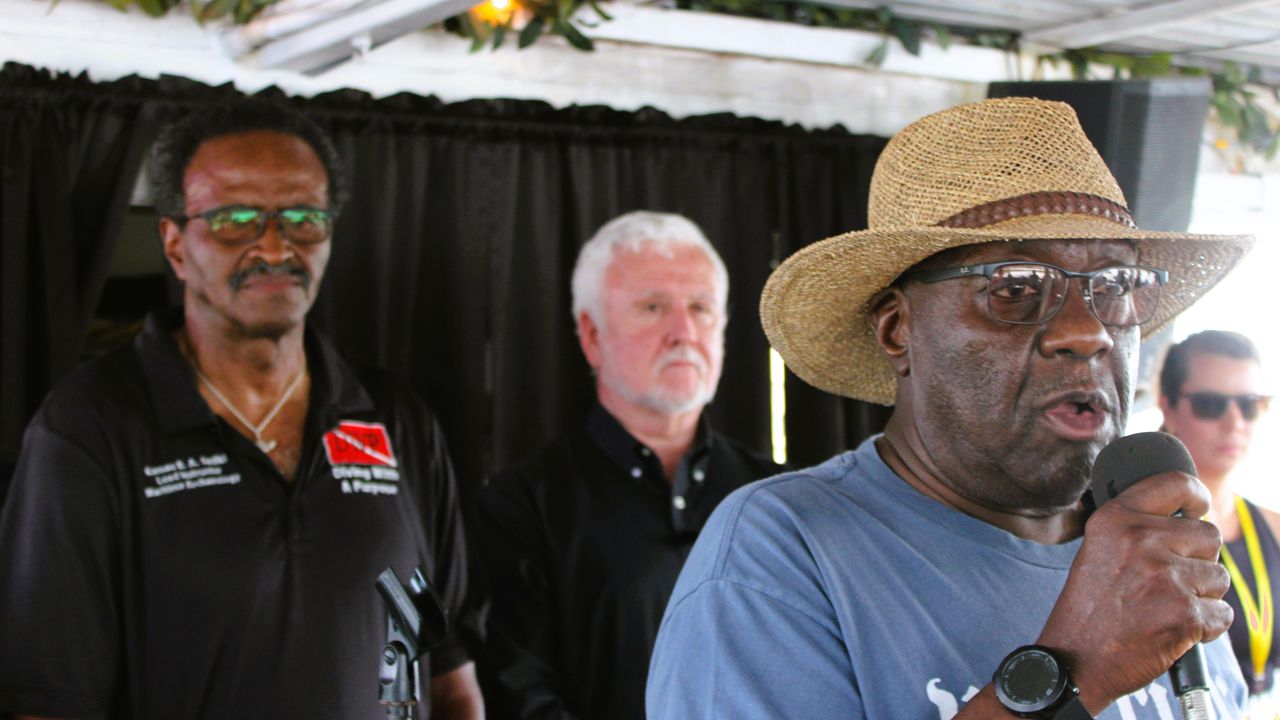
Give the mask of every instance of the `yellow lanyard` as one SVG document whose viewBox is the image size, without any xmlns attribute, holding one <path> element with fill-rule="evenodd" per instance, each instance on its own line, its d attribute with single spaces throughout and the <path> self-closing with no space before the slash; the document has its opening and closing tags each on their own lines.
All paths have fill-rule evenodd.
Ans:
<svg viewBox="0 0 1280 720">
<path fill-rule="evenodd" d="M 1255 680 L 1262 681 L 1270 652 L 1273 632 L 1274 613 L 1271 585 L 1251 514 L 1243 498 L 1236 496 L 1235 508 L 1249 555 L 1257 589 L 1257 602 L 1224 543 L 1221 552 L 1222 559 L 1229 572 L 1246 617 L 1251 657 L 1255 672 Z"/>
</svg>

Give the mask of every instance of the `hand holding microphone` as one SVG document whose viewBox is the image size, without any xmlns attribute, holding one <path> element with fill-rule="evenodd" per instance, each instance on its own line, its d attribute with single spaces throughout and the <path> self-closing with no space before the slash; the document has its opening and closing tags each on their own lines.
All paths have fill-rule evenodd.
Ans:
<svg viewBox="0 0 1280 720">
<path fill-rule="evenodd" d="M 1209 511 L 1209 491 L 1195 479 L 1195 467 L 1181 442 L 1163 433 L 1145 433 L 1122 438 L 1103 449 L 1095 463 L 1093 477 L 1094 498 L 1098 508 L 1088 520 L 1083 541 L 1065 586 L 1038 642 L 1061 651 L 1067 657 L 1083 703 L 1096 714 L 1119 697 L 1145 686 L 1168 670 L 1188 720 L 1199 718 L 1206 698 L 1194 691 L 1207 685 L 1198 643 L 1216 638 L 1230 627 L 1233 612 L 1221 598 L 1230 586 L 1229 574 L 1217 562 L 1222 537 L 1214 525 L 1198 519 Z"/>
<path fill-rule="evenodd" d="M 1162 472 L 1174 471 L 1197 476 L 1194 461 L 1189 452 L 1177 438 L 1161 432 L 1148 432 L 1125 437 L 1105 447 L 1095 462 L 1091 484 L 1091 491 L 1095 503 L 1099 505 L 1114 498 L 1145 477 Z M 1169 672 L 1172 687 L 1180 702 L 1185 720 L 1208 720 L 1208 693 L 1210 686 L 1201 643 L 1197 643 L 1172 665 Z M 1180 510 L 1175 516 L 1185 516 Z"/>
</svg>

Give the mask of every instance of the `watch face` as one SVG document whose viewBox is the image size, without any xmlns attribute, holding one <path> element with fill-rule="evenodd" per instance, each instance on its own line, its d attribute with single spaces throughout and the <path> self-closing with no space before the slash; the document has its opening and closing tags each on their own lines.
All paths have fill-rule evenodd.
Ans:
<svg viewBox="0 0 1280 720">
<path fill-rule="evenodd" d="M 1018 713 L 1033 713 L 1052 707 L 1062 696 L 1068 680 L 1054 656 L 1046 651 L 1033 646 L 1013 652 L 1001 665 L 995 678 L 997 696 L 1008 709 Z"/>
</svg>

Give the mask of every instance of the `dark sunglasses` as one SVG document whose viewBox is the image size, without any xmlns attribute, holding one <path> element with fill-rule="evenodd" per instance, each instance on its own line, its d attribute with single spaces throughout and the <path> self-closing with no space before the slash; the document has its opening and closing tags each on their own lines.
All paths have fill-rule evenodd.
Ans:
<svg viewBox="0 0 1280 720">
<path fill-rule="evenodd" d="M 1242 395 L 1229 395 L 1213 392 L 1186 393 L 1183 397 L 1189 402 L 1192 413 L 1196 418 L 1204 420 L 1217 420 L 1225 413 L 1231 400 L 1235 401 L 1244 420 L 1251 422 L 1255 420 L 1267 411 L 1271 400 L 1271 396 L 1250 394 Z"/>
<path fill-rule="evenodd" d="M 190 216 L 178 215 L 172 218 L 183 224 L 194 219 L 203 219 L 208 225 L 210 234 L 218 241 L 231 246 L 250 244 L 257 241 L 265 231 L 268 221 L 275 219 L 284 237 L 292 243 L 304 245 L 316 244 L 327 240 L 331 235 L 333 215 L 329 210 L 305 206 L 289 207 L 274 211 L 248 206 L 224 206 Z"/>
</svg>

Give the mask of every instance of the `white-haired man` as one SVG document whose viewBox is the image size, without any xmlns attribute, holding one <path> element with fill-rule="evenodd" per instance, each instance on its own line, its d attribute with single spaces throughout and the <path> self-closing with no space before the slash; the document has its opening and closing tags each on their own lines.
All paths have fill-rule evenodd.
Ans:
<svg viewBox="0 0 1280 720">
<path fill-rule="evenodd" d="M 723 262 L 695 224 L 677 215 L 634 211 L 605 224 L 581 250 L 572 278 L 573 310 L 582 350 L 595 375 L 598 401 L 587 423 L 495 478 L 480 500 L 476 538 L 493 596 L 490 626 L 494 633 L 483 672 L 491 717 L 643 719 L 643 694 L 650 652 L 666 601 L 695 538 L 713 508 L 733 489 L 781 469 L 711 430 L 702 411 L 714 395 L 722 366 L 728 280 Z"/>
</svg>

